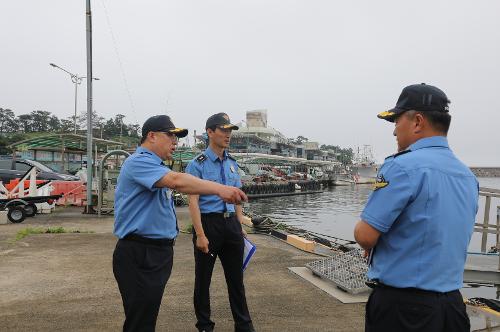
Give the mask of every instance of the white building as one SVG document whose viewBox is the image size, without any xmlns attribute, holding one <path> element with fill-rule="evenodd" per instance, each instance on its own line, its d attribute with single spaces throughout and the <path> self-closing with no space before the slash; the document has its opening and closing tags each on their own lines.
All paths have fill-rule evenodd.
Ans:
<svg viewBox="0 0 500 332">
<path fill-rule="evenodd" d="M 242 123 L 238 123 L 239 129 L 238 131 L 233 132 L 233 136 L 239 144 L 237 146 L 232 147 L 239 151 L 243 150 L 241 143 L 247 142 L 247 152 L 262 152 L 262 147 L 260 147 L 260 151 L 251 151 L 255 150 L 252 145 L 252 138 L 256 138 L 260 142 L 264 141 L 270 143 L 268 148 L 271 154 L 286 156 L 296 156 L 297 153 L 296 148 L 287 137 L 277 130 L 267 125 L 267 110 L 255 110 L 246 112 L 246 119 L 245 124 L 247 125 L 243 127 Z"/>
</svg>

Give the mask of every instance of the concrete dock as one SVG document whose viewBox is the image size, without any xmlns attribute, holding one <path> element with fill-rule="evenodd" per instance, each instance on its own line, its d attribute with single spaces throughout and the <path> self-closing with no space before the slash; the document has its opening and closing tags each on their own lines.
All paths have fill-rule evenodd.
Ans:
<svg viewBox="0 0 500 332">
<path fill-rule="evenodd" d="M 119 331 L 124 318 L 120 295 L 113 276 L 111 264 L 112 254 L 116 240 L 112 233 L 113 218 L 82 215 L 81 208 L 59 208 L 55 213 L 26 219 L 23 223 L 0 225 L 0 331 Z M 249 234 L 249 238 L 258 246 L 257 252 L 245 273 L 245 281 L 248 304 L 257 331 L 362 331 L 364 326 L 364 304 L 344 304 L 289 271 L 288 267 L 302 266 L 319 256 L 300 251 L 270 236 Z M 180 234 L 175 247 L 174 265 L 171 277 L 166 288 L 157 323 L 157 331 L 196 331 L 192 300 L 194 280 L 194 261 L 191 234 Z M 217 331 L 234 331 L 221 264 L 216 263 L 211 289 L 212 311 Z M 43 234 L 28 236 L 16 242 L 12 241 L 18 231 L 31 227 L 60 227 L 89 233 Z M 179 228 L 184 229 L 190 222 L 186 208 L 178 208 Z"/>
</svg>

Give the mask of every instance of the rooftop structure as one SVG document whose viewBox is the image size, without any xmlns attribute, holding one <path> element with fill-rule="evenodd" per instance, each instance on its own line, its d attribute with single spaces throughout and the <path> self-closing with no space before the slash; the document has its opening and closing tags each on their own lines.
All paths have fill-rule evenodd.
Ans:
<svg viewBox="0 0 500 332">
<path fill-rule="evenodd" d="M 246 121 L 248 126 L 251 127 L 267 127 L 267 110 L 257 110 L 253 111 L 248 111 L 246 114 Z"/>
<path fill-rule="evenodd" d="M 246 115 L 246 121 L 241 121 L 246 123 L 244 127 L 242 122 L 237 125 L 240 127 L 238 131 L 233 132 L 233 139 L 231 145 L 231 150 L 235 152 L 248 152 L 263 153 L 295 157 L 297 154 L 296 146 L 293 145 L 287 137 L 277 130 L 271 127 L 268 127 L 267 118 L 267 110 L 259 110 L 255 111 L 248 111 Z"/>
<path fill-rule="evenodd" d="M 54 134 L 37 136 L 10 144 L 8 147 L 12 149 L 14 154 L 18 155 L 23 158 L 39 161 L 48 166 L 58 171 L 75 171 L 81 168 L 86 161 L 87 137 L 82 135 L 65 133 L 66 134 Z M 112 150 L 121 149 L 125 143 L 102 139 L 93 138 L 92 143 L 94 147 L 94 153 L 105 153 Z"/>
</svg>

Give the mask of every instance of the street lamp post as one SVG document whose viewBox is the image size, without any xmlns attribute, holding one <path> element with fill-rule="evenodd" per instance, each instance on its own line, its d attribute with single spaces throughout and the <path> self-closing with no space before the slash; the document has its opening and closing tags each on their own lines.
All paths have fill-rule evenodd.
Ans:
<svg viewBox="0 0 500 332">
<path fill-rule="evenodd" d="M 53 63 L 50 63 L 50 66 L 61 70 L 65 72 L 70 75 L 71 79 L 75 86 L 75 90 L 74 111 L 74 134 L 78 133 L 77 132 L 77 122 L 76 124 L 77 118 L 77 91 L 78 85 L 82 83 L 82 80 L 86 78 L 85 76 L 79 76 L 76 74 L 74 74 L 63 68 Z M 99 80 L 99 78 L 93 78 L 93 80 Z"/>
</svg>

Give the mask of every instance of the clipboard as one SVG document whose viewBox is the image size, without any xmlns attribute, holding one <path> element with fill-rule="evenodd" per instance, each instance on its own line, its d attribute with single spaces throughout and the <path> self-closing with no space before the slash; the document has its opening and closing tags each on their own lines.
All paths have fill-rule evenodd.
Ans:
<svg viewBox="0 0 500 332">
<path fill-rule="evenodd" d="M 245 238 L 244 239 L 244 245 L 243 264 L 242 269 L 244 272 L 249 263 L 256 250 L 256 246 L 251 242 Z"/>
</svg>

